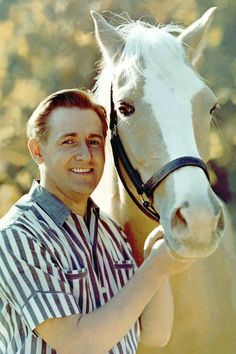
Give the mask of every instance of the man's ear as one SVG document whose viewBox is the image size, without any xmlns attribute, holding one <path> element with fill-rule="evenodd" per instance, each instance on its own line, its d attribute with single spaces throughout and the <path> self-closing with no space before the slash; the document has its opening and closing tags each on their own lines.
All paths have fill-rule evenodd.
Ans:
<svg viewBox="0 0 236 354">
<path fill-rule="evenodd" d="M 44 160 L 44 159 L 42 155 L 42 149 L 41 144 L 38 139 L 34 138 L 30 138 L 28 142 L 28 148 L 30 152 L 32 158 L 35 162 L 36 164 L 40 165 Z"/>
</svg>

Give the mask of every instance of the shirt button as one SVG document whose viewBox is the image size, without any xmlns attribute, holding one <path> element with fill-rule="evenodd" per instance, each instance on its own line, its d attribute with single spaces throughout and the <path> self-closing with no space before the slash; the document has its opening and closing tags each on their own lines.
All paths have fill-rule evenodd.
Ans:
<svg viewBox="0 0 236 354">
<path fill-rule="evenodd" d="M 106 288 L 104 287 L 101 288 L 102 293 L 106 293 Z"/>
</svg>

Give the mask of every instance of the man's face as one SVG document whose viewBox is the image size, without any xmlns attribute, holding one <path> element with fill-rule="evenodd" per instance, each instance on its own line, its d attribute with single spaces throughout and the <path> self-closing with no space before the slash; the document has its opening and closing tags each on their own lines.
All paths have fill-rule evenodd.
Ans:
<svg viewBox="0 0 236 354">
<path fill-rule="evenodd" d="M 40 144 L 41 149 L 42 161 L 40 165 L 41 177 L 41 182 L 47 190 L 57 197 L 69 207 L 70 202 L 76 202 L 82 200 L 86 200 L 96 187 L 101 178 L 104 166 L 104 138 L 102 132 L 102 125 L 98 115 L 92 109 L 66 108 L 59 107 L 52 112 L 49 117 L 48 124 L 49 133 L 47 141 Z"/>
</svg>

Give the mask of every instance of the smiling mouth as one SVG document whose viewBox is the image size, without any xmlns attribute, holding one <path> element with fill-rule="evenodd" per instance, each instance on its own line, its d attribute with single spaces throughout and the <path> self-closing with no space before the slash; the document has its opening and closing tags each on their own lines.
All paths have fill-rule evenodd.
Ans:
<svg viewBox="0 0 236 354">
<path fill-rule="evenodd" d="M 91 168 L 73 168 L 69 169 L 70 171 L 76 174 L 86 174 L 91 172 L 94 170 Z"/>
</svg>

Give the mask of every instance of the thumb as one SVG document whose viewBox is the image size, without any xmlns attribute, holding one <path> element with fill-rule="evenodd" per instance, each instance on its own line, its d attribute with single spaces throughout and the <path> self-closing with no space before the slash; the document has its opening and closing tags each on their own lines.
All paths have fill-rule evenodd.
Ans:
<svg viewBox="0 0 236 354">
<path fill-rule="evenodd" d="M 158 239 L 163 239 L 165 235 L 164 230 L 162 226 L 163 225 L 160 225 L 156 228 L 150 233 L 145 241 L 144 246 L 144 258 L 146 259 L 149 255 L 154 245 Z"/>
</svg>

